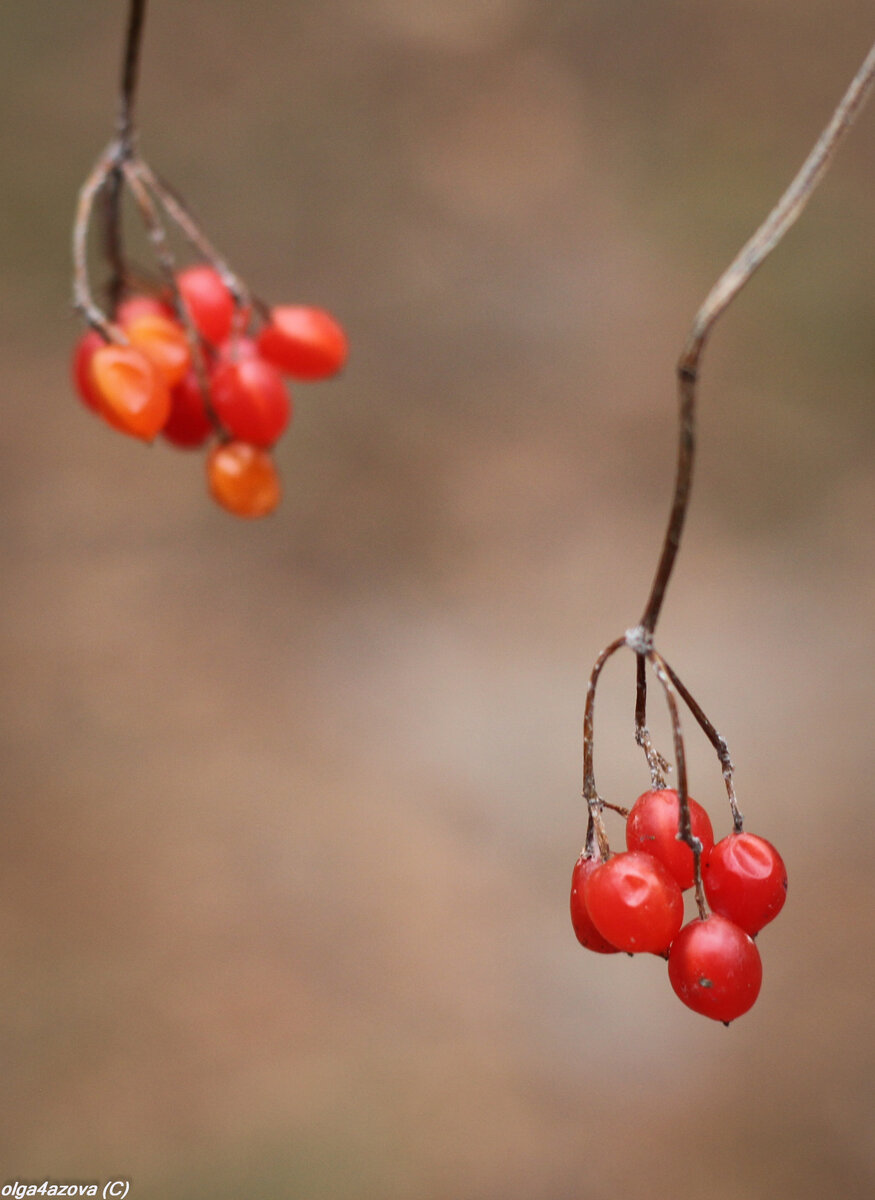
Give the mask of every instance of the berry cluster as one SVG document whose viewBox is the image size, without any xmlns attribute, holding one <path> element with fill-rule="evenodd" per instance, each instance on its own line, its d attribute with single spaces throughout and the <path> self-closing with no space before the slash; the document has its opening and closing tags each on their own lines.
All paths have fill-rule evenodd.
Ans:
<svg viewBox="0 0 875 1200">
<path fill-rule="evenodd" d="M 178 448 L 197 448 L 214 439 L 206 459 L 209 491 L 221 507 L 241 517 L 261 517 L 275 510 L 280 498 L 280 486 L 271 451 L 291 420 L 292 404 L 283 379 L 324 380 L 344 367 L 347 355 L 346 336 L 336 320 L 319 308 L 287 305 L 271 308 L 256 297 L 213 246 L 178 193 L 155 172 L 140 154 L 133 111 L 147 0 L 130 0 L 122 66 L 117 130 L 80 189 L 73 229 L 73 304 L 89 327 L 75 347 L 72 365 L 74 384 L 83 402 L 116 430 L 149 443 L 159 435 Z M 145 288 L 126 254 L 123 216 L 126 198 L 133 202 L 156 260 L 158 282 Z M 90 281 L 89 237 L 97 227 L 106 277 L 98 297 Z M 171 235 L 184 241 L 198 263 L 180 271 Z"/>
<path fill-rule="evenodd" d="M 291 420 L 292 404 L 283 376 L 296 380 L 319 380 L 337 373 L 346 361 L 347 343 L 343 330 L 328 313 L 311 307 L 281 306 L 266 311 L 259 332 L 251 331 L 252 309 L 238 310 L 234 295 L 215 267 L 204 262 L 177 273 L 164 295 L 130 294 L 118 302 L 107 326 L 85 332 L 76 344 L 71 367 L 75 387 L 84 404 L 120 432 L 149 442 L 159 435 L 177 448 L 196 449 L 215 439 L 206 461 L 210 494 L 225 510 L 242 517 L 260 517 L 274 510 L 280 499 L 280 484 L 270 451 Z"/>
<path fill-rule="evenodd" d="M 715 844 L 711 821 L 705 809 L 688 796 L 687 806 L 690 840 L 697 848 L 697 854 L 681 836 L 683 808 L 677 790 L 658 786 L 640 796 L 626 817 L 626 851 L 602 857 L 592 839 L 573 868 L 570 917 L 579 943 L 596 953 L 648 952 L 667 957 L 670 984 L 683 1003 L 696 1012 L 727 1024 L 751 1009 L 761 989 L 762 965 L 754 939 L 757 933 L 780 912 L 786 899 L 787 875 L 781 856 L 767 840 L 738 829 Z M 696 885 L 700 916 L 684 925 L 684 892 Z M 702 889 L 712 912 L 707 914 L 701 901 Z"/>
</svg>

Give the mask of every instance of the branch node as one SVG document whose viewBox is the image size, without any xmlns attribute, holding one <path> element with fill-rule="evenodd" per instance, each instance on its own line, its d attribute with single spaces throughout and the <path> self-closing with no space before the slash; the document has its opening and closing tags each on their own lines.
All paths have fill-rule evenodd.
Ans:
<svg viewBox="0 0 875 1200">
<path fill-rule="evenodd" d="M 625 645 L 639 656 L 647 656 L 653 649 L 653 635 L 644 625 L 640 624 L 638 626 L 628 629 L 625 634 Z"/>
</svg>

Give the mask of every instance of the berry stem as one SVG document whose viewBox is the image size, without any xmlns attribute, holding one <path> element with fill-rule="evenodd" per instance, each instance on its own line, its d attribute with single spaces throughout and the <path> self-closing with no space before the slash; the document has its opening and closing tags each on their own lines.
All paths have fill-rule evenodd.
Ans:
<svg viewBox="0 0 875 1200">
<path fill-rule="evenodd" d="M 679 804 L 679 818 L 678 839 L 688 845 L 692 852 L 694 861 L 695 897 L 700 918 L 704 920 L 707 914 L 701 872 L 701 861 L 702 843 L 692 832 L 689 803 L 685 751 L 676 691 L 664 660 L 652 646 L 647 655 L 663 688 L 671 719 L 677 774 L 677 789 Z"/>
<path fill-rule="evenodd" d="M 594 831 L 598 844 L 600 854 L 603 859 L 607 858 L 609 851 L 607 836 L 601 814 L 603 803 L 600 799 L 596 789 L 593 764 L 594 726 L 594 707 L 597 684 L 603 667 L 611 656 L 626 645 L 626 636 L 616 639 L 602 651 L 594 664 L 588 684 L 583 723 L 583 799 L 587 803 L 589 811 L 590 826 Z M 587 845 L 592 841 L 588 830 Z"/>
<path fill-rule="evenodd" d="M 147 4 L 147 0 L 130 0 L 127 29 L 123 59 L 118 120 L 117 127 L 119 143 L 130 153 L 133 149 L 136 133 L 134 115 L 134 110 L 144 23 Z"/>
<path fill-rule="evenodd" d="M 107 299 L 110 311 L 115 311 L 124 294 L 126 278 L 123 243 L 120 217 L 123 182 L 121 169 L 117 163 L 110 170 L 105 180 L 101 194 L 102 206 L 103 245 L 104 255 L 109 265 L 110 273 L 106 288 Z"/>
<path fill-rule="evenodd" d="M 146 230 L 152 244 L 159 267 L 172 294 L 175 308 L 184 328 L 191 354 L 192 367 L 195 373 L 207 415 L 220 437 L 227 440 L 229 436 L 218 416 L 212 403 L 203 346 L 188 306 L 176 283 L 176 263 L 169 244 L 166 231 L 143 176 L 149 170 L 136 155 L 123 163 L 124 178 L 133 195 L 138 207 Z"/>
<path fill-rule="evenodd" d="M 141 161 L 138 165 L 139 174 L 152 194 L 189 243 L 214 268 L 234 299 L 235 311 L 235 336 L 239 336 L 245 311 L 254 302 L 246 284 L 240 279 L 205 235 L 191 211 L 178 194 L 168 184 L 158 177 L 146 163 Z M 258 302 L 259 310 L 267 307 Z"/>
<path fill-rule="evenodd" d="M 79 193 L 73 228 L 73 295 L 74 305 L 91 327 L 99 332 L 107 340 L 125 341 L 124 337 L 94 300 L 88 277 L 87 260 L 88 233 L 95 200 L 106 184 L 107 179 L 117 163 L 118 145 L 114 140 L 103 152 L 82 186 Z"/>
<path fill-rule="evenodd" d="M 733 818 L 734 832 L 743 832 L 743 817 L 738 807 L 734 786 L 733 776 L 734 768 L 726 741 L 709 720 L 701 707 L 670 666 L 663 660 L 665 669 L 675 689 L 715 749 L 721 764 L 724 781 Z"/>
<path fill-rule="evenodd" d="M 646 723 L 646 704 L 647 692 L 646 669 L 646 656 L 641 653 L 636 653 L 636 688 L 635 733 L 636 744 L 643 749 L 650 769 L 652 789 L 664 789 L 666 785 L 665 777 L 670 768 L 670 763 L 656 750 Z"/>
<path fill-rule="evenodd" d="M 679 398 L 679 439 L 675 489 L 659 562 L 640 625 L 648 634 L 654 633 L 679 546 L 689 501 L 695 446 L 695 408 L 700 359 L 707 338 L 716 321 L 800 215 L 827 169 L 838 146 L 864 102 L 875 77 L 875 48 L 874 44 L 824 131 L 780 200 L 714 285 L 697 313 L 677 366 Z"/>
<path fill-rule="evenodd" d="M 147 0 L 131 0 L 123 55 L 117 125 L 117 158 L 106 179 L 103 195 L 103 232 L 104 252 L 110 268 L 107 292 L 110 310 L 114 312 L 125 290 L 126 276 L 122 234 L 121 205 L 123 192 L 122 163 L 133 155 L 136 138 L 136 128 L 134 116 L 140 57 Z"/>
</svg>

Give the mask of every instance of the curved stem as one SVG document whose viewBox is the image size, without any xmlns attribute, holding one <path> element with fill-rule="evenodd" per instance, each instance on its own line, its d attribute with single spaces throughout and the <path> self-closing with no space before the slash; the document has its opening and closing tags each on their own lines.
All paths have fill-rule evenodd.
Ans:
<svg viewBox="0 0 875 1200">
<path fill-rule="evenodd" d="M 734 831 L 743 832 L 743 816 L 739 809 L 735 793 L 733 778 L 734 767 L 725 738 L 720 734 L 708 718 L 701 707 L 667 662 L 663 661 L 663 666 L 676 691 L 686 705 L 716 751 L 721 764 L 724 781 L 732 814 Z"/>
<path fill-rule="evenodd" d="M 87 240 L 92 211 L 96 200 L 105 186 L 117 162 L 118 143 L 114 140 L 101 155 L 79 192 L 73 228 L 73 294 L 74 306 L 83 316 L 90 326 L 102 334 L 106 340 L 124 340 L 123 336 L 113 325 L 94 300 L 89 283 L 87 265 Z"/>
<path fill-rule="evenodd" d="M 235 305 L 235 334 L 242 334 L 245 314 L 253 302 L 248 288 L 204 234 L 194 216 L 178 194 L 145 164 L 141 162 L 139 168 L 142 179 L 170 219 L 176 224 L 183 236 L 198 253 L 212 265 L 232 295 Z"/>
<path fill-rule="evenodd" d="M 606 858 L 608 854 L 608 841 L 601 815 L 601 802 L 596 791 L 593 763 L 594 726 L 594 707 L 596 690 L 599 677 L 605 664 L 612 655 L 627 644 L 626 635 L 616 639 L 605 648 L 597 659 L 593 667 L 588 684 L 583 726 L 583 797 L 588 806 L 590 822 L 586 843 L 590 845 L 593 829 L 597 840 L 601 857 Z"/>
<path fill-rule="evenodd" d="M 800 215 L 830 163 L 839 143 L 864 103 L 875 76 L 875 49 L 874 45 L 835 111 L 829 123 L 779 202 L 714 285 L 697 313 L 677 366 L 680 409 L 678 456 L 674 496 L 659 561 L 640 626 L 650 635 L 654 632 L 679 547 L 689 500 L 695 448 L 694 425 L 697 380 L 701 355 L 707 338 L 715 322 Z"/>
</svg>

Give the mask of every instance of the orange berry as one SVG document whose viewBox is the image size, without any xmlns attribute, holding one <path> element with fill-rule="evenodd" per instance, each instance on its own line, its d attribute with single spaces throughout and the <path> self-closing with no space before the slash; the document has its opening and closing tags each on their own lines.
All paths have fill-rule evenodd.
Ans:
<svg viewBox="0 0 875 1200">
<path fill-rule="evenodd" d="M 184 379 L 191 365 L 191 352 L 185 332 L 176 319 L 155 312 L 138 315 L 124 327 L 130 342 L 152 361 L 169 387 L 173 387 Z"/>
<path fill-rule="evenodd" d="M 207 470 L 209 489 L 216 502 L 232 514 L 243 517 L 255 518 L 267 515 L 277 507 L 281 496 L 279 478 L 271 456 L 263 449 L 241 441 L 233 441 L 213 447 L 207 459 Z"/>
<path fill-rule="evenodd" d="M 133 346 L 107 344 L 93 351 L 90 366 L 91 380 L 100 402 L 100 413 L 114 427 L 132 436 L 151 441 L 163 427 L 170 413 L 170 394 L 164 379 L 148 357 Z"/>
</svg>

